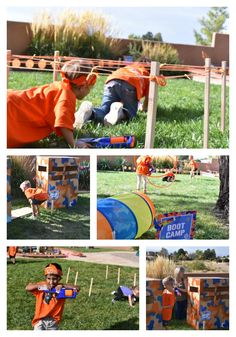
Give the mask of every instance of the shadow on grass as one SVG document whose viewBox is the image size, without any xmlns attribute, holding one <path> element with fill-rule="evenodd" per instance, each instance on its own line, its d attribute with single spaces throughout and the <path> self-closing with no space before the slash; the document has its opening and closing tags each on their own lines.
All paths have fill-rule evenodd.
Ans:
<svg viewBox="0 0 236 337">
<path fill-rule="evenodd" d="M 198 109 L 191 107 L 191 109 L 186 108 L 182 108 L 177 105 L 170 107 L 172 108 L 159 106 L 157 110 L 158 110 L 157 115 L 157 121 L 167 121 L 170 123 L 175 120 L 175 121 L 180 122 L 198 119 L 203 116 L 203 103 L 199 101 L 200 105 L 201 103 L 202 109 Z"/>
<path fill-rule="evenodd" d="M 29 219 L 29 217 L 24 217 L 18 218 L 7 224 L 8 235 L 8 239 L 89 239 L 90 227 L 90 221 L 89 217 L 90 211 L 89 207 L 90 201 L 89 196 L 82 195 L 84 196 L 79 196 L 77 205 L 75 207 L 56 209 L 52 213 L 48 210 L 42 209 L 39 217 L 35 220 Z"/>
<path fill-rule="evenodd" d="M 112 325 L 108 328 L 103 330 L 138 330 L 139 328 L 138 318 L 135 318 L 135 317 L 124 321 L 118 322 L 113 325 Z"/>
</svg>

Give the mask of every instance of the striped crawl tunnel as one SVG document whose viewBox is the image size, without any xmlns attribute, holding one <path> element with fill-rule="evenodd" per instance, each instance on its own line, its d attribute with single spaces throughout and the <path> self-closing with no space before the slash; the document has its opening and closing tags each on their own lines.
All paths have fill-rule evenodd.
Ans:
<svg viewBox="0 0 236 337">
<path fill-rule="evenodd" d="M 154 205 L 150 198 L 147 195 L 140 192 L 133 192 L 98 200 L 97 205 L 97 239 L 135 239 L 141 236 L 152 226 L 155 215 L 155 210 Z"/>
</svg>

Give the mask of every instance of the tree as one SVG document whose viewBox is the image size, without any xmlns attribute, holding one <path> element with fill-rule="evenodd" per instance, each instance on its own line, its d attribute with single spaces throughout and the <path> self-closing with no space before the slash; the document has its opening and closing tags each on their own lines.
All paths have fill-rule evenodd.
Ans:
<svg viewBox="0 0 236 337">
<path fill-rule="evenodd" d="M 197 44 L 204 45 L 211 45 L 213 33 L 217 33 L 222 32 L 224 31 L 226 27 L 225 25 L 226 21 L 229 17 L 229 13 L 228 12 L 227 7 L 211 7 L 207 14 L 207 17 L 202 17 L 199 21 L 202 27 L 198 33 L 195 29 L 194 32 L 195 39 Z"/>
<path fill-rule="evenodd" d="M 215 260 L 216 258 L 216 254 L 215 249 L 208 249 L 210 248 L 206 249 L 203 253 L 203 259 L 206 260 Z"/>
<path fill-rule="evenodd" d="M 159 256 L 168 257 L 169 254 L 167 249 L 165 248 L 161 248 L 161 249 L 158 254 Z"/>
<path fill-rule="evenodd" d="M 128 35 L 128 38 L 131 39 L 147 40 L 154 41 L 163 42 L 163 40 L 162 36 L 160 32 L 154 34 L 151 32 L 147 32 L 147 33 L 142 35 L 142 36 L 134 34 L 133 33 Z"/>
<path fill-rule="evenodd" d="M 223 218 L 227 221 L 228 221 L 229 213 L 229 156 L 220 156 L 219 159 L 219 167 L 220 187 L 218 199 L 216 205 L 214 209 L 217 215 Z"/>
</svg>

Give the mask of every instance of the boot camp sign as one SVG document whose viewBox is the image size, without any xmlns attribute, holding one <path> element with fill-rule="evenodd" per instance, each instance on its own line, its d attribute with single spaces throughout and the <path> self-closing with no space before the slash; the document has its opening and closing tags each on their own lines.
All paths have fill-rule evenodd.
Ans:
<svg viewBox="0 0 236 337">
<path fill-rule="evenodd" d="M 157 220 L 155 224 L 155 227 L 157 231 L 156 236 L 157 239 L 172 240 L 189 239 L 193 239 L 194 235 L 196 220 L 196 211 L 185 211 L 181 212 L 175 212 L 160 214 L 158 215 Z"/>
</svg>

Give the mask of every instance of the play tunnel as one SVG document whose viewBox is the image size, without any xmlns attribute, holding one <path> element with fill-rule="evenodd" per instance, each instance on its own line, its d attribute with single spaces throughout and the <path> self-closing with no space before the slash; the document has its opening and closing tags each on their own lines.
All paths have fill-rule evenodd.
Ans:
<svg viewBox="0 0 236 337">
<path fill-rule="evenodd" d="M 133 192 L 98 200 L 97 205 L 97 239 L 133 239 L 138 238 L 141 236 L 152 226 L 155 215 L 155 209 L 152 201 L 147 195 L 140 192 Z"/>
</svg>

